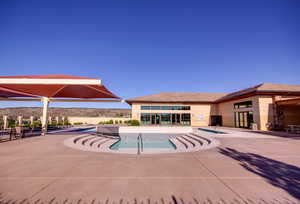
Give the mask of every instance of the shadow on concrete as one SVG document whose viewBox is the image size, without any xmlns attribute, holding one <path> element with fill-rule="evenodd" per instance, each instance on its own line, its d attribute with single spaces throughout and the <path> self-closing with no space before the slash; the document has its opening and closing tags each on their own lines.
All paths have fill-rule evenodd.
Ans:
<svg viewBox="0 0 300 204">
<path fill-rule="evenodd" d="M 295 134 L 283 132 L 277 131 L 279 132 L 273 131 L 255 131 L 251 130 L 251 131 L 248 130 L 243 132 L 255 133 L 260 134 L 273 136 L 278 137 L 284 138 L 295 139 L 299 139 L 300 141 L 300 134 Z"/>
<path fill-rule="evenodd" d="M 250 153 L 243 153 L 231 148 L 219 148 L 220 153 L 227 156 L 240 162 L 240 165 L 249 171 L 264 178 L 269 183 L 284 190 L 288 193 L 295 198 L 300 200 L 300 168 L 296 166 L 291 165 L 278 161 L 256 154 Z"/>
</svg>

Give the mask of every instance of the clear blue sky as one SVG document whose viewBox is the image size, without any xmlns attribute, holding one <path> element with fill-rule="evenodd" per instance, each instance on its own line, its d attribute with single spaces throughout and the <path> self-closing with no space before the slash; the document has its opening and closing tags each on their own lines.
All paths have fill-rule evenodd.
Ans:
<svg viewBox="0 0 300 204">
<path fill-rule="evenodd" d="M 127 98 L 162 92 L 229 92 L 248 87 L 263 82 L 269 82 L 293 84 L 300 84 L 300 0 L 230 0 L 210 1 L 142 0 L 83 1 L 67 0 L 32 1 L 0 0 L 0 75 L 64 74 L 97 77 L 102 78 L 107 86 L 115 93 L 123 98 Z M 55 103 L 54 106 L 83 107 L 129 107 L 125 104 Z M 7 103 L 1 102 L 1 106 L 40 106 L 40 103 Z"/>
</svg>

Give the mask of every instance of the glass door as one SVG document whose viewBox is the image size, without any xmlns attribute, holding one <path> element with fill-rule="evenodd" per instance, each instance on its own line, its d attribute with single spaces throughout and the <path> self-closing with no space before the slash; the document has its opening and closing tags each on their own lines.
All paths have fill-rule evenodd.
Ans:
<svg viewBox="0 0 300 204">
<path fill-rule="evenodd" d="M 161 120 L 160 114 L 156 114 L 156 120 L 155 121 L 156 125 L 159 125 Z"/>
<path fill-rule="evenodd" d="M 151 124 L 154 125 L 155 125 L 156 119 L 155 118 L 155 114 L 151 114 Z"/>
<path fill-rule="evenodd" d="M 248 111 L 246 112 L 235 112 L 235 127 L 242 128 L 251 128 L 251 126 L 253 122 L 253 113 Z"/>
<path fill-rule="evenodd" d="M 180 114 L 172 114 L 172 124 L 175 125 L 179 125 L 180 123 Z"/>
</svg>

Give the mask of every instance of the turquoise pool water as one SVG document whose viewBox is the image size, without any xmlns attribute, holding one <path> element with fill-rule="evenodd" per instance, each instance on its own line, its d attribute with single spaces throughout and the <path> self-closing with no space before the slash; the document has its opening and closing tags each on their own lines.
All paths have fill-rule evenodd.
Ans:
<svg viewBox="0 0 300 204">
<path fill-rule="evenodd" d="M 161 149 L 166 149 L 174 150 L 175 146 L 169 141 L 169 137 L 172 136 L 176 136 L 179 134 L 166 134 L 146 133 L 141 133 L 143 145 L 142 143 L 144 149 L 150 148 L 152 149 L 156 148 Z M 129 149 L 133 148 L 137 150 L 138 146 L 137 137 L 140 135 L 137 133 L 122 133 L 120 134 L 121 140 L 111 146 L 110 149 L 114 150 Z"/>
<path fill-rule="evenodd" d="M 202 128 L 198 128 L 198 130 L 199 130 L 211 133 L 218 134 L 227 134 L 225 132 L 214 130 Z"/>
</svg>

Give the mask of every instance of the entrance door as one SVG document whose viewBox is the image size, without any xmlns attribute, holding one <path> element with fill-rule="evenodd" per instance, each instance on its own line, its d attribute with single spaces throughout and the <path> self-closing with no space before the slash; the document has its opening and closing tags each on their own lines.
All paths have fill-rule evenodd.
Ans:
<svg viewBox="0 0 300 204">
<path fill-rule="evenodd" d="M 180 123 L 180 114 L 172 114 L 172 124 L 175 125 L 179 125 Z"/>
<path fill-rule="evenodd" d="M 161 119 L 160 114 L 156 114 L 156 118 L 155 122 L 158 126 L 160 123 Z"/>
<path fill-rule="evenodd" d="M 248 111 L 246 112 L 236 112 L 235 115 L 235 126 L 241 128 L 250 128 L 252 123 L 253 123 L 253 113 Z"/>
<path fill-rule="evenodd" d="M 156 119 L 155 114 L 151 114 L 151 124 L 153 125 L 157 124 L 155 123 L 156 121 L 155 117 Z"/>
</svg>

